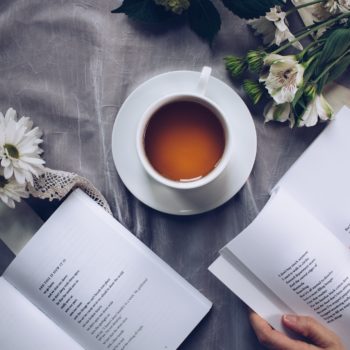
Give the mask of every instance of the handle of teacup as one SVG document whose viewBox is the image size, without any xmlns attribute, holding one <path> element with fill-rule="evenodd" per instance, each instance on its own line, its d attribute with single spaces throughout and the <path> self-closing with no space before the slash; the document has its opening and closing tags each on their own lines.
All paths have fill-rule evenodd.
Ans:
<svg viewBox="0 0 350 350">
<path fill-rule="evenodd" d="M 201 72 L 200 78 L 197 87 L 197 93 L 200 95 L 205 95 L 207 88 L 208 82 L 211 74 L 212 68 L 207 66 L 204 66 Z"/>
</svg>

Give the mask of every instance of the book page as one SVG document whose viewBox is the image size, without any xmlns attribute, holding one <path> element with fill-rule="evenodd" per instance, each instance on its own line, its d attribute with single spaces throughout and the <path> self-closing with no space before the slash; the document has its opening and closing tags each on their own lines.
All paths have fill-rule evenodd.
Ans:
<svg viewBox="0 0 350 350">
<path fill-rule="evenodd" d="M 285 189 L 300 203 L 321 222 L 348 247 L 350 248 L 350 173 L 349 150 L 350 152 L 350 108 L 344 107 L 336 117 L 302 155 L 280 181 L 276 187 Z"/>
<path fill-rule="evenodd" d="M 334 330 L 343 340 L 346 345 L 350 347 L 349 327 L 350 321 L 350 252 L 339 240 L 284 191 L 279 190 L 271 199 L 254 222 L 225 247 L 237 258 L 278 297 L 296 313 L 310 315 L 326 326 Z"/>
<path fill-rule="evenodd" d="M 176 349 L 210 309 L 212 304 L 107 213 L 82 192 L 78 189 L 68 198 L 34 237 L 9 267 L 4 276 L 12 284 L 24 294 L 87 350 L 108 349 L 114 350 L 165 349 Z"/>
<path fill-rule="evenodd" d="M 66 349 L 73 350 L 83 350 L 79 345 L 38 309 L 32 304 L 2 277 L 0 277 L 0 342 L 2 350 L 37 350 L 41 349 L 60 350 Z"/>
<path fill-rule="evenodd" d="M 245 303 L 253 310 L 274 325 L 274 328 L 282 332 L 286 332 L 281 323 L 281 315 L 293 313 L 293 311 L 265 285 L 231 253 L 230 255 L 228 249 L 224 249 L 221 253 L 223 254 L 214 261 L 208 269 L 212 273 L 232 291 Z"/>
</svg>

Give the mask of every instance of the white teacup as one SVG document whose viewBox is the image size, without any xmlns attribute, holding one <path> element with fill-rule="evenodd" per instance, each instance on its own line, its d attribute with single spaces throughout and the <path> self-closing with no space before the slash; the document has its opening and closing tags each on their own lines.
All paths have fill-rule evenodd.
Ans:
<svg viewBox="0 0 350 350">
<path fill-rule="evenodd" d="M 227 117 L 222 111 L 219 106 L 209 99 L 205 95 L 211 72 L 211 68 L 205 66 L 202 70 L 196 90 L 192 93 L 177 93 L 168 95 L 159 99 L 149 107 L 141 118 L 137 128 L 136 141 L 137 152 L 141 163 L 148 174 L 156 181 L 162 185 L 181 190 L 198 188 L 207 185 L 219 176 L 225 169 L 232 156 L 232 137 Z M 224 132 L 225 140 L 225 146 L 221 157 L 214 168 L 207 174 L 197 179 L 186 181 L 176 181 L 168 178 L 159 173 L 152 165 L 147 156 L 144 143 L 145 133 L 149 122 L 156 112 L 161 108 L 169 104 L 178 101 L 189 101 L 196 102 L 212 112 L 217 118 L 221 125 Z"/>
</svg>

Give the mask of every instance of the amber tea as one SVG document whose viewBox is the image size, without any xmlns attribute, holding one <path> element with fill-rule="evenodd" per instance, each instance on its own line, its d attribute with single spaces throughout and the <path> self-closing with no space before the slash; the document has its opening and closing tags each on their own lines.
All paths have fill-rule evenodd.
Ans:
<svg viewBox="0 0 350 350">
<path fill-rule="evenodd" d="M 147 158 L 155 170 L 163 176 L 171 180 L 178 181 L 195 181 L 209 174 L 216 166 L 219 162 L 224 152 L 225 146 L 225 133 L 221 121 L 213 111 L 207 107 L 197 102 L 191 101 L 174 101 L 163 106 L 156 111 L 150 118 L 145 130 L 144 137 L 144 147 Z"/>
</svg>

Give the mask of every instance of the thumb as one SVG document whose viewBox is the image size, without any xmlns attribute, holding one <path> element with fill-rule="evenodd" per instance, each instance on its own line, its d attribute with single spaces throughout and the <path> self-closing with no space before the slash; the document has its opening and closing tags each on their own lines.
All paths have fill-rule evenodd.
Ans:
<svg viewBox="0 0 350 350">
<path fill-rule="evenodd" d="M 312 318 L 305 316 L 289 315 L 285 315 L 282 320 L 284 325 L 289 329 L 299 334 L 312 341 L 316 345 L 322 348 L 326 348 L 336 344 L 338 339 L 335 333 L 334 333 L 322 325 Z"/>
</svg>

